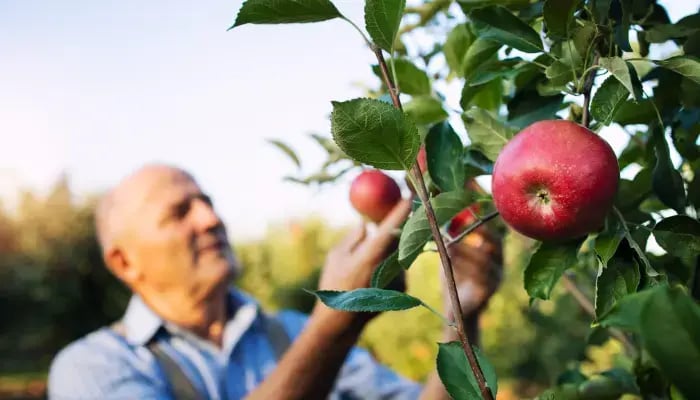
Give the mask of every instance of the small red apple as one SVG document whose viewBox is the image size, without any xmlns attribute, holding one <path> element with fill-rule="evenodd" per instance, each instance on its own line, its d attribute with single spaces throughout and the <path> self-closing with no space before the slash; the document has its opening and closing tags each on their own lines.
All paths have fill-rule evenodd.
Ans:
<svg viewBox="0 0 700 400">
<path fill-rule="evenodd" d="M 417 162 L 419 166 L 421 172 L 425 173 L 427 169 L 427 155 L 426 151 L 425 146 L 421 146 L 417 156 Z"/>
<path fill-rule="evenodd" d="M 447 230 L 451 237 L 456 237 L 471 225 L 475 223 L 478 219 L 474 216 L 478 214 L 480 208 L 478 204 L 475 204 L 466 208 L 461 211 L 456 215 L 451 220 Z"/>
<path fill-rule="evenodd" d="M 502 150 L 495 163 L 492 179 L 492 190 L 495 206 L 506 223 L 524 235 L 542 241 L 561 241 L 581 237 L 602 227 L 605 217 L 612 207 L 619 180 L 619 168 L 615 154 L 608 143 L 590 130 L 572 121 L 560 120 L 546 120 L 533 123 L 511 139 Z"/>
<path fill-rule="evenodd" d="M 359 213 L 376 223 L 381 222 L 385 217 L 401 199 L 401 190 L 394 180 L 380 170 L 365 170 L 357 176 L 351 184 L 349 197 L 352 205 Z"/>
</svg>

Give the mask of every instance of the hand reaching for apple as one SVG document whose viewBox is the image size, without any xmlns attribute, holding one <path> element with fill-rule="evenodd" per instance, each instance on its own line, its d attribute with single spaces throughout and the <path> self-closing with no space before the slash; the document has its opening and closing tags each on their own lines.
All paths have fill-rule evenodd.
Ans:
<svg viewBox="0 0 700 400">
<path fill-rule="evenodd" d="M 356 289 L 369 287 L 373 272 L 380 262 L 395 250 L 398 245 L 398 238 L 397 233 L 410 212 L 411 206 L 410 200 L 403 199 L 397 202 L 377 226 L 376 231 L 371 235 L 367 235 L 364 223 L 352 231 L 337 245 L 328 254 L 320 277 L 319 290 L 329 290 L 348 291 Z M 336 314 L 341 324 L 349 322 L 350 314 L 336 311 L 326 307 L 319 302 L 317 306 L 318 312 L 329 314 Z M 363 315 L 362 313 L 354 316 L 363 320 L 372 315 Z M 399 287 L 390 287 L 390 289 L 403 290 Z M 345 321 L 340 315 L 345 315 Z"/>
<path fill-rule="evenodd" d="M 500 239 L 483 226 L 448 248 L 448 253 L 451 259 L 463 318 L 467 319 L 475 317 L 484 309 L 490 298 L 496 291 L 502 280 L 502 247 Z M 443 291 L 443 303 L 448 319 L 453 320 L 452 309 L 446 285 L 444 274 L 440 274 Z"/>
</svg>

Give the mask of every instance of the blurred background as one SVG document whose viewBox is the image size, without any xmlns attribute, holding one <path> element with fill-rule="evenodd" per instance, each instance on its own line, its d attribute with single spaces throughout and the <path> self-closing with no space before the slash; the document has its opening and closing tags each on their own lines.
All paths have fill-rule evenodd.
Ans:
<svg viewBox="0 0 700 400">
<path fill-rule="evenodd" d="M 53 355 L 68 342 L 120 317 L 129 296 L 124 287 L 104 270 L 96 242 L 92 216 L 96 197 L 126 174 L 148 161 L 170 162 L 190 170 L 214 199 L 216 207 L 225 220 L 246 271 L 235 284 L 257 297 L 266 309 L 293 308 L 308 312 L 314 299 L 300 288 L 314 288 L 325 253 L 358 218 L 346 197 L 352 172 L 331 185 L 307 186 L 284 180 L 284 176 L 302 177 L 314 172 L 327 156 L 309 134 L 329 136 L 331 101 L 360 97 L 380 84 L 370 67 L 376 61 L 355 31 L 341 20 L 306 25 L 246 26 L 227 32 L 242 1 L 212 0 L 204 4 L 181 0 L 141 2 L 0 0 L 0 285 L 0 399 L 43 399 L 47 369 Z M 484 349 L 499 374 L 499 399 L 529 397 L 555 382 L 562 371 L 575 366 L 600 370 L 617 362 L 618 344 L 590 328 L 590 319 L 564 291 L 556 291 L 553 300 L 531 308 L 521 282 L 528 241 L 510 232 L 505 238 L 506 258 L 505 282 L 482 319 Z M 404 376 L 421 381 L 433 370 L 441 321 L 423 308 L 381 315 L 366 331 L 360 344 Z M 409 292 L 440 308 L 438 256 L 424 253 L 408 273 Z M 360 25 L 363 20 L 363 1 L 333 0 L 342 13 Z M 668 0 L 663 3 L 673 21 L 698 9 L 692 1 Z M 281 139 L 299 155 L 300 167 L 266 140 Z M 612 129 L 603 133 L 617 151 L 625 146 L 627 136 Z M 458 105 L 461 85 L 440 87 L 449 102 Z M 423 45 L 420 31 L 405 41 L 409 49 Z M 480 182 L 488 189 L 488 178 Z"/>
</svg>

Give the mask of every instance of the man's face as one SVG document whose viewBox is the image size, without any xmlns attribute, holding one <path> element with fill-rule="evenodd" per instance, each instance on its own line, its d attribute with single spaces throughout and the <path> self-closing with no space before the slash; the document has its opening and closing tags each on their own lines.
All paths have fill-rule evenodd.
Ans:
<svg viewBox="0 0 700 400">
<path fill-rule="evenodd" d="M 123 250 L 129 262 L 140 271 L 140 286 L 142 290 L 165 291 L 184 291 L 189 295 L 197 297 L 206 296 L 213 288 L 227 284 L 234 276 L 238 268 L 223 223 L 213 209 L 211 201 L 190 176 L 180 171 L 175 170 L 156 173 L 139 183 L 139 193 L 143 194 L 132 199 L 137 202 L 128 217 L 130 222 L 124 238 Z"/>
</svg>

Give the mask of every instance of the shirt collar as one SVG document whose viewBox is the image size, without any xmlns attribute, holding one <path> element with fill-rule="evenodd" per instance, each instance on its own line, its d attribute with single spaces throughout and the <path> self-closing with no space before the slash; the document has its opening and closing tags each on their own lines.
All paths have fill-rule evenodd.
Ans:
<svg viewBox="0 0 700 400">
<path fill-rule="evenodd" d="M 165 321 L 152 310 L 138 295 L 134 294 L 130 300 L 122 320 L 124 324 L 126 338 L 132 345 L 145 345 L 157 334 L 160 329 L 165 327 Z M 229 310 L 232 310 L 227 323 L 224 341 L 226 347 L 234 346 L 243 334 L 247 330 L 259 319 L 261 312 L 260 306 L 254 298 L 232 287 L 228 291 Z"/>
</svg>

